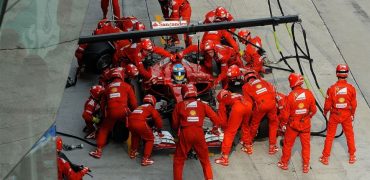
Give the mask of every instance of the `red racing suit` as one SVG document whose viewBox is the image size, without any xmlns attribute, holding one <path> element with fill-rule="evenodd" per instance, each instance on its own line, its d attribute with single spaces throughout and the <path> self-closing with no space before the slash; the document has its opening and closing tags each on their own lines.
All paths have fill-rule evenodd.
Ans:
<svg viewBox="0 0 370 180">
<path fill-rule="evenodd" d="M 93 117 L 97 115 L 98 114 L 100 110 L 100 106 L 97 100 L 96 100 L 90 96 L 86 102 L 85 101 L 84 110 L 82 116 L 85 121 L 86 125 L 89 129 L 95 129 L 93 125 Z"/>
<path fill-rule="evenodd" d="M 205 19 L 203 23 L 205 24 L 214 23 L 215 21 L 216 16 L 215 15 L 215 10 L 211 10 L 213 11 L 209 11 L 205 16 Z M 232 15 L 228 12 L 226 14 L 226 18 L 222 21 L 226 21 L 230 22 L 235 20 L 234 19 Z M 230 30 L 233 32 L 235 32 L 235 28 L 234 28 Z"/>
<path fill-rule="evenodd" d="M 128 64 L 132 63 L 136 66 L 138 70 L 140 75 L 141 75 L 146 79 L 150 79 L 152 76 L 151 72 L 147 71 L 144 66 L 142 61 L 145 60 L 143 59 L 149 55 L 147 54 L 142 53 L 142 48 L 140 44 L 141 43 L 134 43 L 129 46 L 129 47 L 117 49 L 115 53 L 113 58 L 113 62 L 120 64 L 123 67 Z M 153 48 L 153 52 L 151 53 L 162 55 L 160 56 L 166 57 L 170 57 L 173 55 L 172 54 L 161 47 L 155 46 Z"/>
<path fill-rule="evenodd" d="M 118 0 L 112 0 L 113 11 L 114 15 L 114 20 L 116 20 L 120 18 L 121 12 L 119 2 Z M 109 2 L 111 0 L 101 0 L 101 8 L 103 12 L 103 19 L 106 19 L 107 17 Z"/>
<path fill-rule="evenodd" d="M 355 147 L 355 142 L 352 122 L 357 107 L 356 92 L 355 88 L 344 79 L 340 79 L 333 85 L 327 90 L 327 96 L 325 101 L 324 110 L 324 116 L 330 111 L 330 115 L 327 127 L 327 136 L 325 140 L 325 145 L 322 154 L 327 157 L 329 157 L 333 141 L 336 131 L 337 125 L 340 124 L 342 125 L 342 128 L 346 137 L 349 155 L 355 155 L 356 148 Z"/>
<path fill-rule="evenodd" d="M 104 34 L 117 33 L 122 32 L 118 27 L 114 26 L 110 23 L 107 23 L 110 25 L 106 25 L 100 28 L 95 29 L 93 33 L 93 35 L 100 35 Z"/>
<path fill-rule="evenodd" d="M 188 1 L 189 0 L 172 0 L 170 7 L 172 10 L 172 12 L 169 19 L 175 21 L 181 20 L 180 19 L 181 16 L 183 21 L 184 19 L 188 24 L 190 23 L 191 13 L 192 12 L 190 4 Z M 185 34 L 184 33 L 184 38 L 186 46 L 188 46 L 192 44 L 192 39 L 189 35 Z M 178 41 L 179 40 L 177 35 L 172 35 L 173 39 L 176 41 Z"/>
<path fill-rule="evenodd" d="M 248 43 L 245 48 L 243 58 L 247 64 L 246 63 L 246 67 L 252 69 L 258 73 L 264 73 L 265 71 L 263 67 L 264 63 L 264 56 L 261 56 L 258 52 L 259 49 Z M 256 37 L 250 40 L 250 42 L 258 46 L 262 47 L 262 42 L 259 36 L 256 36 Z"/>
<path fill-rule="evenodd" d="M 275 89 L 272 84 L 261 78 L 259 79 L 252 80 L 244 84 L 242 88 L 244 96 L 250 96 L 254 102 L 253 109 L 252 118 L 250 124 L 250 133 L 252 141 L 256 135 L 258 129 L 261 121 L 264 116 L 267 115 L 269 122 L 269 145 L 276 145 L 276 140 L 277 130 L 279 125 L 278 122 L 276 104 L 276 94 Z"/>
<path fill-rule="evenodd" d="M 83 176 L 88 172 L 88 168 L 85 168 L 79 171 L 80 172 L 75 172 L 71 167 L 71 165 L 68 159 L 64 159 L 65 155 L 59 155 L 63 152 L 59 152 L 57 156 L 58 177 L 58 180 L 65 180 L 63 179 L 72 180 L 82 180 Z"/>
<path fill-rule="evenodd" d="M 151 118 L 154 120 L 155 126 L 158 129 L 162 129 L 162 120 L 160 115 L 158 111 L 150 104 L 143 104 L 135 109 L 130 115 L 128 119 L 128 127 L 130 131 L 132 134 L 131 141 L 132 139 L 132 150 L 137 151 L 139 147 L 140 141 L 142 138 L 145 142 L 143 157 L 148 159 L 151 155 L 152 150 L 154 142 L 154 137 L 152 129 L 148 126 L 147 122 L 147 118 Z"/>
<path fill-rule="evenodd" d="M 231 108 L 230 109 L 230 114 L 229 114 L 226 127 L 223 127 L 224 131 L 224 138 L 222 144 L 221 151 L 223 155 L 229 155 L 235 135 L 242 124 L 242 141 L 246 143 L 251 144 L 252 141 L 250 137 L 249 127 L 248 122 L 249 124 L 249 119 L 252 113 L 252 101 L 249 97 L 245 98 L 240 94 L 232 93 L 232 99 L 230 104 L 226 104 L 222 102 L 219 103 L 219 107 L 218 114 L 224 123 L 227 118 L 227 107 Z"/>
<path fill-rule="evenodd" d="M 175 107 L 172 116 L 172 128 L 178 131 L 178 141 L 174 157 L 173 170 L 174 180 L 181 180 L 184 163 L 187 158 L 187 155 L 191 148 L 193 148 L 197 154 L 199 158 L 200 162 L 202 166 L 205 179 L 212 179 L 213 177 L 212 170 L 208 155 L 208 147 L 205 140 L 202 126 L 205 117 L 209 117 L 212 122 L 216 125 L 223 124 L 217 115 L 211 107 L 204 103 L 193 98 L 189 98 L 175 105 Z"/>
<path fill-rule="evenodd" d="M 113 128 L 117 121 L 125 121 L 129 113 L 137 107 L 136 97 L 133 90 L 131 86 L 120 79 L 116 78 L 107 86 L 105 91 L 102 97 L 102 103 L 101 107 L 105 110 L 105 119 L 102 123 L 97 135 L 97 148 L 102 148 L 105 144 L 109 133 Z"/>
<path fill-rule="evenodd" d="M 79 68 L 80 67 L 83 65 L 83 57 L 86 47 L 87 49 L 88 44 L 86 43 L 84 44 L 79 44 L 79 45 L 75 52 L 75 56 L 77 60 Z"/>
<path fill-rule="evenodd" d="M 286 101 L 286 105 L 283 110 L 282 125 L 288 124 L 286 128 L 284 139 L 284 144 L 282 152 L 281 162 L 288 164 L 291 156 L 291 150 L 295 142 L 296 137 L 299 136 L 300 138 L 302 149 L 302 159 L 304 165 L 308 165 L 310 160 L 310 139 L 311 119 L 317 111 L 315 103 L 315 99 L 313 95 L 310 91 L 299 86 L 295 86 L 292 90 L 287 97 Z"/>
<path fill-rule="evenodd" d="M 137 18 L 134 16 L 129 16 L 125 17 L 121 17 L 118 23 L 117 22 L 117 26 L 123 31 L 126 32 L 133 31 L 134 27 L 134 24 L 138 22 L 139 22 Z"/>
<path fill-rule="evenodd" d="M 212 40 L 213 41 L 217 44 L 221 44 L 222 37 L 223 38 L 227 39 L 226 40 L 237 53 L 239 51 L 239 47 L 238 43 L 234 40 L 231 34 L 225 30 L 218 30 L 216 31 L 209 31 L 205 32 L 202 38 L 201 42 L 203 43 L 208 40 Z"/>
</svg>

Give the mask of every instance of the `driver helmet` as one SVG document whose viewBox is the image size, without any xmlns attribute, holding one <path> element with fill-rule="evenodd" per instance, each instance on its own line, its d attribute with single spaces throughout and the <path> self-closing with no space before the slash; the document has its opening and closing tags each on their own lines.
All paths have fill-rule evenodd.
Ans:
<svg viewBox="0 0 370 180">
<path fill-rule="evenodd" d="M 176 83 L 180 84 L 181 83 L 185 81 L 185 76 L 186 72 L 184 66 L 181 64 L 175 64 L 173 67 L 173 77 Z"/>
</svg>

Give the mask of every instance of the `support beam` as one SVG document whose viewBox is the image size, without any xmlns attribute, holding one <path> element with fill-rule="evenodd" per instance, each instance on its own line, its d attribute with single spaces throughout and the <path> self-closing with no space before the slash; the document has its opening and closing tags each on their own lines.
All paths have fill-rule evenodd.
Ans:
<svg viewBox="0 0 370 180">
<path fill-rule="evenodd" d="M 272 25 L 276 25 L 286 23 L 291 23 L 300 21 L 298 15 L 291 15 L 287 16 L 283 16 L 268 18 L 261 18 L 257 19 L 243 20 L 228 22 L 224 22 L 208 24 L 192 25 L 173 28 L 157 29 L 153 29 L 141 31 L 124 32 L 120 33 L 109 34 L 90 36 L 83 36 L 79 38 L 79 44 L 106 41 L 138 38 L 159 36 L 175 34 L 193 33 L 224 29 L 261 26 Z"/>
</svg>

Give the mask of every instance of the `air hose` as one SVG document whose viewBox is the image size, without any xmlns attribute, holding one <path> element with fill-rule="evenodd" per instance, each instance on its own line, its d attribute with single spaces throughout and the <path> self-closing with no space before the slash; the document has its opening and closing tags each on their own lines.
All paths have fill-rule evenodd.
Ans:
<svg viewBox="0 0 370 180">
<path fill-rule="evenodd" d="M 314 79 L 316 87 L 318 88 L 322 97 L 326 97 L 325 96 L 319 84 L 315 73 L 313 67 L 313 60 L 310 56 L 310 52 L 308 47 L 306 33 L 301 23 L 297 23 L 293 23 L 291 27 L 291 31 L 290 32 L 286 24 L 286 27 L 288 32 L 293 42 L 294 47 L 295 51 L 295 56 L 287 56 L 287 57 L 283 55 L 280 48 L 276 31 L 275 26 L 274 24 L 273 27 L 275 43 L 275 44 L 278 51 L 281 56 L 281 59 L 277 61 L 277 63 L 282 61 L 290 67 L 286 59 L 290 59 L 295 58 L 297 62 L 299 69 L 300 73 L 306 78 L 304 78 L 306 86 L 310 89 L 312 87 L 310 83 L 305 76 L 301 62 L 304 59 L 308 61 L 310 66 L 310 71 Z M 323 113 L 323 109 L 317 101 L 315 101 L 317 107 L 324 117 L 325 121 L 325 127 L 323 130 L 316 132 L 311 132 L 311 136 L 315 136 L 326 137 L 326 134 L 324 134 L 327 130 L 328 119 L 326 117 Z M 297 24 L 301 27 L 304 41 L 305 48 L 305 52 L 299 45 L 296 40 L 295 31 L 295 24 Z M 277 0 L 281 15 L 284 16 L 284 12 L 283 11 L 279 0 Z M 270 0 L 268 0 L 269 10 L 271 18 L 272 16 L 271 4 Z M 336 135 L 335 138 L 341 137 L 343 133 L 343 129 L 340 134 Z M 299 51 L 302 54 L 304 55 L 299 55 Z M 292 68 L 293 72 L 295 71 Z"/>
<path fill-rule="evenodd" d="M 273 31 L 275 43 L 277 49 L 281 57 L 281 61 L 283 61 L 288 68 L 289 68 L 291 72 L 294 72 L 293 68 L 292 68 L 284 57 L 285 57 L 282 52 L 280 48 L 279 41 L 276 31 L 275 25 L 273 23 L 272 28 L 273 26 Z M 270 16 L 273 17 L 271 6 L 271 4 L 270 0 L 268 0 L 269 10 Z M 284 14 L 281 9 L 281 11 L 284 17 Z"/>
<path fill-rule="evenodd" d="M 96 147 L 97 145 L 94 143 L 90 142 L 85 139 L 78 137 L 74 135 L 69 134 L 58 131 L 56 133 L 60 135 L 72 138 L 77 139 L 86 143 L 92 146 Z"/>
</svg>

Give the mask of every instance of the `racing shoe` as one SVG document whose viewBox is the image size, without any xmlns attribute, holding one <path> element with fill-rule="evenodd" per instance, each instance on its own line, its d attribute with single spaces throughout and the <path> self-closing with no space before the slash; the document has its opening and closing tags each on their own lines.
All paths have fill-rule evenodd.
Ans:
<svg viewBox="0 0 370 180">
<path fill-rule="evenodd" d="M 310 168 L 311 167 L 307 164 L 304 164 L 303 167 L 303 173 L 308 173 Z"/>
<path fill-rule="evenodd" d="M 270 145 L 269 148 L 269 154 L 272 155 L 276 153 L 277 151 L 278 153 L 278 147 L 275 145 Z"/>
<path fill-rule="evenodd" d="M 140 154 L 135 150 L 131 150 L 129 154 L 130 159 L 134 159 Z"/>
<path fill-rule="evenodd" d="M 327 156 L 321 156 L 319 161 L 323 164 L 326 165 L 330 164 L 329 163 L 329 157 Z"/>
<path fill-rule="evenodd" d="M 102 155 L 102 149 L 100 148 L 98 148 L 94 151 L 92 151 L 88 154 L 91 156 L 95 158 L 100 159 Z"/>
<path fill-rule="evenodd" d="M 143 158 L 141 162 L 141 165 L 144 166 L 148 166 L 153 164 L 155 162 L 151 159 L 147 158 Z"/>
<path fill-rule="evenodd" d="M 349 164 L 354 164 L 356 161 L 357 160 L 355 155 L 350 155 L 349 160 Z"/>
<path fill-rule="evenodd" d="M 253 146 L 251 145 L 242 145 L 244 146 L 240 149 L 249 155 L 251 155 L 253 152 Z"/>
<path fill-rule="evenodd" d="M 216 159 L 215 158 L 215 163 L 218 164 L 225 166 L 228 166 L 229 164 L 228 157 L 222 156 L 220 157 Z"/>
<path fill-rule="evenodd" d="M 281 162 L 278 162 L 277 166 L 282 169 L 284 170 L 288 170 L 288 164 L 286 163 L 284 163 L 280 161 Z"/>
</svg>

